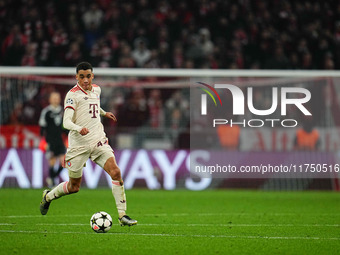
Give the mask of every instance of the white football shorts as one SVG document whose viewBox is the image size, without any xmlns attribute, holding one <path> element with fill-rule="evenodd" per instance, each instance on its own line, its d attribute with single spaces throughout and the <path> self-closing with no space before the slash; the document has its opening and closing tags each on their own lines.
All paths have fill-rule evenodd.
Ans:
<svg viewBox="0 0 340 255">
<path fill-rule="evenodd" d="M 72 148 L 68 148 L 66 153 L 65 160 L 65 166 L 68 170 L 69 174 L 69 177 L 74 178 L 78 178 L 82 177 L 83 169 L 86 163 L 89 158 L 101 167 L 104 168 L 105 163 L 110 157 L 114 157 L 113 150 L 109 144 L 107 139 L 105 139 L 92 146 L 88 145 Z"/>
</svg>

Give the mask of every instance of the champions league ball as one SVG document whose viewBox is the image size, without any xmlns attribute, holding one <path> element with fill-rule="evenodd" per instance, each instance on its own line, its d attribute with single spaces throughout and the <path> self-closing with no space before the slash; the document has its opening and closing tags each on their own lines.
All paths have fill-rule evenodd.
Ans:
<svg viewBox="0 0 340 255">
<path fill-rule="evenodd" d="M 110 229 L 112 225 L 112 220 L 111 216 L 108 213 L 101 211 L 92 215 L 90 222 L 91 227 L 95 232 L 100 233 L 104 233 L 110 230 Z"/>
</svg>

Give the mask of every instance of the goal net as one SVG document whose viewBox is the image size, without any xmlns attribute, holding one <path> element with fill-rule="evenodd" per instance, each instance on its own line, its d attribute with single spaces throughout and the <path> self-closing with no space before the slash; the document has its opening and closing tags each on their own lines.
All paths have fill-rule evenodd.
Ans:
<svg viewBox="0 0 340 255">
<path fill-rule="evenodd" d="M 94 68 L 95 78 L 93 82 L 102 88 L 101 106 L 104 110 L 113 112 L 117 117 L 118 123 L 103 119 L 105 131 L 123 169 L 128 188 L 136 185 L 145 186 L 152 189 L 184 187 L 192 189 L 202 189 L 211 187 L 279 189 L 338 189 L 337 169 L 340 140 L 339 132 L 340 118 L 339 90 L 340 74 L 336 72 L 316 72 L 199 70 L 107 69 Z M 38 149 L 40 139 L 38 121 L 42 109 L 48 105 L 49 94 L 53 91 L 58 91 L 62 97 L 76 84 L 74 68 L 0 68 L 1 103 L 0 108 L 0 145 L 2 150 L 0 180 L 0 186 L 21 186 L 14 169 L 6 160 L 11 149 L 15 149 L 26 174 L 28 187 L 38 187 L 44 184 L 46 162 L 43 158 L 41 175 L 25 168 L 28 163 L 32 169 L 32 157 L 29 151 Z M 327 175 L 318 174 L 286 175 L 279 177 L 274 174 L 250 175 L 244 174 L 195 175 L 189 165 L 193 165 L 193 155 L 198 157 L 196 164 L 207 167 L 204 154 L 216 163 L 231 165 L 237 167 L 246 166 L 250 169 L 265 163 L 267 167 L 274 166 L 290 166 L 300 171 L 300 164 L 307 164 L 301 168 L 304 172 L 306 167 L 316 167 L 319 174 L 327 164 Z M 92 164 L 92 168 L 87 170 L 86 185 L 91 188 L 108 184 L 106 177 Z M 299 147 L 297 131 L 304 128 L 317 131 L 318 143 L 308 142 L 309 136 L 303 137 L 305 145 Z M 232 88 L 241 93 L 244 99 L 239 102 Z M 98 174 L 96 183 L 90 181 L 94 174 Z M 227 88 L 220 86 L 224 84 L 234 86 Z M 294 88 L 305 89 L 296 93 Z M 309 99 L 303 91 L 311 93 Z M 307 116 L 303 109 L 312 114 Z M 301 162 L 296 158 L 305 158 Z M 204 151 L 200 156 L 196 153 Z"/>
</svg>

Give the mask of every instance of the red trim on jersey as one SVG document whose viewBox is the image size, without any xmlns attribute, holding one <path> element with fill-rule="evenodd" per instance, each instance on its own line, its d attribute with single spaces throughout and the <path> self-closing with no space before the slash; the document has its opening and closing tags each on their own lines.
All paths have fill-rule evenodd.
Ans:
<svg viewBox="0 0 340 255">
<path fill-rule="evenodd" d="M 89 94 L 84 90 L 82 88 L 79 84 L 80 83 L 77 83 L 77 87 L 83 92 L 87 95 Z"/>
<path fill-rule="evenodd" d="M 100 87 L 98 85 L 94 84 L 92 84 L 92 92 L 94 92 L 94 87 Z"/>
<path fill-rule="evenodd" d="M 79 90 L 80 90 L 78 86 L 73 87 L 70 91 L 71 92 L 75 92 Z"/>
<path fill-rule="evenodd" d="M 70 92 L 75 92 L 80 90 L 87 95 L 89 94 L 84 90 L 83 90 L 81 86 L 77 83 L 76 86 L 71 89 Z M 99 87 L 98 85 L 94 84 L 90 85 L 92 86 L 92 92 L 94 92 L 93 86 L 94 87 Z"/>
<path fill-rule="evenodd" d="M 74 110 L 75 112 L 75 109 L 71 106 L 67 106 L 63 109 L 65 110 L 66 108 L 70 108 Z"/>
</svg>

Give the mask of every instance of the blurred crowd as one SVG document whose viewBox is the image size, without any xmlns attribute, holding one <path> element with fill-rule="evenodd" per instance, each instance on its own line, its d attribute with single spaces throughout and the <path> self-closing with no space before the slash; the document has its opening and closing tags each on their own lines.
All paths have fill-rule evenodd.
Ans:
<svg viewBox="0 0 340 255">
<path fill-rule="evenodd" d="M 232 1 L 214 0 L 159 0 L 138 0 L 134 1 L 104 0 L 89 1 L 83 0 L 0 0 L 0 41 L 1 45 L 0 64 L 10 66 L 73 66 L 83 60 L 88 60 L 96 67 L 111 67 L 180 68 L 245 69 L 340 69 L 340 2 L 336 0 L 321 1 L 265 0 L 236 0 Z"/>
</svg>

